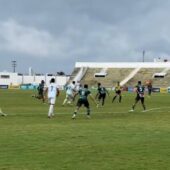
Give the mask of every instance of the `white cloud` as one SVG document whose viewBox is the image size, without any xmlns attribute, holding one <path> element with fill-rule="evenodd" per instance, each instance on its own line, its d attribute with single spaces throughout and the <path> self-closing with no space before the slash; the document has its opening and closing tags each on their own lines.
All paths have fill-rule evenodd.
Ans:
<svg viewBox="0 0 170 170">
<path fill-rule="evenodd" d="M 20 53 L 27 55 L 39 56 L 46 57 L 54 53 L 54 50 L 58 50 L 56 49 L 60 48 L 60 44 L 55 41 L 51 34 L 49 32 L 41 30 L 39 30 L 33 27 L 27 27 L 22 25 L 11 19 L 5 22 L 0 22 L 0 50 L 2 51 L 6 51 Z"/>
<path fill-rule="evenodd" d="M 89 25 L 94 25 L 92 20 L 86 18 L 85 21 L 80 21 L 85 24 L 80 25 L 76 27 L 73 24 L 64 29 L 62 33 L 53 35 L 48 32 L 49 31 L 40 30 L 34 27 L 26 26 L 20 24 L 13 19 L 8 20 L 5 22 L 0 22 L 0 51 L 6 51 L 14 53 L 20 53 L 24 55 L 28 55 L 38 57 L 62 57 L 58 59 L 60 60 L 67 59 L 79 56 L 84 56 L 100 58 L 102 57 L 109 58 L 115 54 L 120 56 L 120 52 L 129 50 L 130 46 L 127 39 L 126 34 L 120 33 L 119 28 L 113 27 L 109 25 L 96 22 L 95 24 L 100 27 L 96 29 L 89 27 Z"/>
</svg>

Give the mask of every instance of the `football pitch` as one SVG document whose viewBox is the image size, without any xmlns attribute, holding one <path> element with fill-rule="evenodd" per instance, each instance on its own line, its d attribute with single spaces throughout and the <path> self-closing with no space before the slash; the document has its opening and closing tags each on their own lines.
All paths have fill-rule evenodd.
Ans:
<svg viewBox="0 0 170 170">
<path fill-rule="evenodd" d="M 150 98 L 146 96 L 146 103 L 147 111 L 142 113 L 142 107 L 139 103 L 134 112 L 129 112 L 134 101 L 135 94 L 123 93 L 123 97 L 121 105 L 117 100 L 112 105 L 111 100 L 114 93 L 110 93 L 110 98 L 107 97 L 105 106 L 97 108 L 90 99 L 91 109 L 91 119 L 87 119 L 85 115 L 86 111 L 83 107 L 75 120 L 71 119 L 74 110 L 74 106 L 61 107 L 64 97 L 63 92 L 56 101 L 55 112 L 55 117 L 51 119 L 47 119 L 48 105 L 31 97 L 31 95 L 37 93 L 33 91 L 11 90 L 0 90 L 0 106 L 4 112 L 9 115 L 5 117 L 0 117 L 0 170 L 166 170 L 170 169 L 170 94 L 153 94 Z"/>
</svg>

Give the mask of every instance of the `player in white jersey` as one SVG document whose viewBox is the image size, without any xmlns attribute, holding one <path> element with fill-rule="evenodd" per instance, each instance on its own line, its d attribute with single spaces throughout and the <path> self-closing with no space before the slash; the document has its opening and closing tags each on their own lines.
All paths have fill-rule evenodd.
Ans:
<svg viewBox="0 0 170 170">
<path fill-rule="evenodd" d="M 81 88 L 83 88 L 81 83 L 79 82 L 77 82 L 75 86 L 75 89 L 77 93 Z"/>
<path fill-rule="evenodd" d="M 64 100 L 62 105 L 64 106 L 66 103 L 71 104 L 72 100 L 73 101 L 76 90 L 76 88 L 75 81 L 72 82 L 72 83 L 66 86 L 66 98 Z"/>
<path fill-rule="evenodd" d="M 55 84 L 55 80 L 53 77 L 50 82 L 50 85 L 47 87 L 46 92 L 48 97 L 48 101 L 50 106 L 49 107 L 48 118 L 52 118 L 50 117 L 54 116 L 54 107 L 56 99 L 56 96 L 60 95 L 59 94 L 59 89 L 57 85 Z"/>
</svg>

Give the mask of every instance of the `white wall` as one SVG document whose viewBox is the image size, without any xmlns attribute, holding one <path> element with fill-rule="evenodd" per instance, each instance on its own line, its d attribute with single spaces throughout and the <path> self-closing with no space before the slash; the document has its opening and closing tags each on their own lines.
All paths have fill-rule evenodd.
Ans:
<svg viewBox="0 0 170 170">
<path fill-rule="evenodd" d="M 28 84 L 34 82 L 34 76 L 23 76 L 23 84 Z"/>
<path fill-rule="evenodd" d="M 17 78 L 17 84 L 23 84 L 23 76 L 19 75 Z"/>
<path fill-rule="evenodd" d="M 46 76 L 45 81 L 46 85 L 48 85 L 49 84 L 51 79 L 53 78 L 57 78 L 54 76 Z"/>
<path fill-rule="evenodd" d="M 37 76 L 19 75 L 16 73 L 10 73 L 4 72 L 0 72 L 0 85 L 12 85 L 10 84 L 14 85 L 29 84 L 37 84 L 37 85 L 42 81 L 40 80 L 44 80 L 46 83 L 48 85 L 51 79 L 51 78 L 55 78 L 56 79 L 56 83 L 60 86 L 64 86 L 67 82 L 69 79 L 69 77 L 67 76 L 46 76 L 48 75 Z M 4 78 L 1 78 L 1 75 L 8 75 L 9 77 L 8 79 Z"/>
<path fill-rule="evenodd" d="M 12 84 L 13 85 L 17 85 L 18 84 L 17 80 L 18 74 L 16 73 L 0 72 L 0 85 L 8 85 Z M 9 76 L 9 78 L 1 78 L 1 76 Z"/>
<path fill-rule="evenodd" d="M 45 76 L 35 76 L 35 83 L 38 84 L 43 80 L 45 81 Z"/>
</svg>

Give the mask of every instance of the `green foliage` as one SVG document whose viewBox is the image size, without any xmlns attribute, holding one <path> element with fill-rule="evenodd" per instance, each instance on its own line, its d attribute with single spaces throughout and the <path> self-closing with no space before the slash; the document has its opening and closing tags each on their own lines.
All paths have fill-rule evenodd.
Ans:
<svg viewBox="0 0 170 170">
<path fill-rule="evenodd" d="M 143 113 L 141 105 L 137 104 L 136 111 L 132 113 L 128 112 L 131 108 L 134 101 L 135 94 L 124 93 L 122 102 L 121 104 L 116 101 L 112 105 L 111 98 L 107 98 L 106 105 L 103 107 L 96 108 L 92 101 L 90 101 L 92 113 L 90 121 L 85 115 L 86 111 L 83 107 L 75 120 L 71 120 L 71 116 L 74 111 L 74 106 L 61 107 L 64 97 L 63 93 L 57 100 L 55 110 L 55 116 L 52 120 L 47 118 L 48 104 L 43 104 L 38 100 L 31 97 L 33 91 L 9 90 L 0 90 L 0 106 L 4 112 L 9 115 L 6 117 L 0 117 L 0 169 L 7 170 L 164 170 L 169 169 L 170 165 L 170 110 L 169 104 L 170 98 L 169 94 L 155 94 L 150 98 L 146 97 L 146 104 L 148 111 Z M 153 108 L 158 109 L 149 110 Z"/>
</svg>

